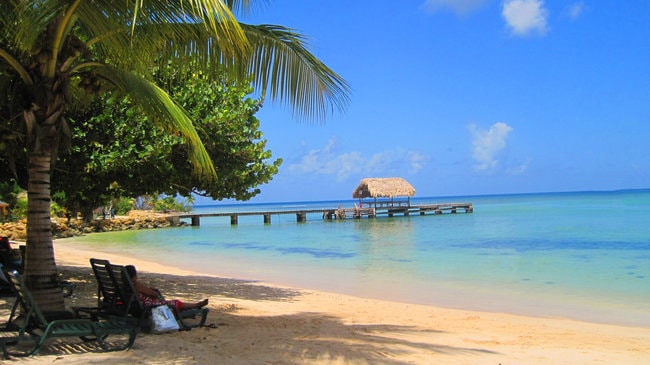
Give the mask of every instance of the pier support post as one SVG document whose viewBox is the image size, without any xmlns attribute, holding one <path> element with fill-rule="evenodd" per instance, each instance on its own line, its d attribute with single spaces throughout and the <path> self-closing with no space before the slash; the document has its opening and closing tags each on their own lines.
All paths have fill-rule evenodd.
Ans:
<svg viewBox="0 0 650 365">
<path fill-rule="evenodd" d="M 297 222 L 306 222 L 306 213 L 304 212 L 297 212 L 296 215 Z"/>
<path fill-rule="evenodd" d="M 238 215 L 234 214 L 232 215 L 231 216 L 231 225 L 237 225 L 238 223 Z"/>
<path fill-rule="evenodd" d="M 200 217 L 196 215 L 191 217 L 191 225 L 194 226 L 200 226 Z"/>
<path fill-rule="evenodd" d="M 267 213 L 265 214 L 264 215 L 264 223 L 266 224 L 270 224 L 271 222 L 271 214 Z"/>
</svg>

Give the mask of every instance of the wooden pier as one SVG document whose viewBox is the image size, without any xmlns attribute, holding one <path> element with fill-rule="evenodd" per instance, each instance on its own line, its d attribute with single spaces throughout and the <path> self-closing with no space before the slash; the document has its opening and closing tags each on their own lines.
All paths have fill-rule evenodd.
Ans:
<svg viewBox="0 0 650 365">
<path fill-rule="evenodd" d="M 451 203 L 433 204 L 413 205 L 396 202 L 392 204 L 385 203 L 369 204 L 371 206 L 347 208 L 297 210 L 273 211 L 236 212 L 222 213 L 184 213 L 176 215 L 178 219 L 191 219 L 191 226 L 200 226 L 200 219 L 203 217 L 230 217 L 230 221 L 232 225 L 236 225 L 240 216 L 262 216 L 264 224 L 271 224 L 271 215 L 296 215 L 296 222 L 306 222 L 308 214 L 320 214 L 325 220 L 344 219 L 352 218 L 359 219 L 363 217 L 374 218 L 378 216 L 385 216 L 392 217 L 396 215 L 408 216 L 413 215 L 425 215 L 429 214 L 438 215 L 445 213 L 453 214 L 460 213 L 473 213 L 473 207 L 471 203 Z"/>
</svg>

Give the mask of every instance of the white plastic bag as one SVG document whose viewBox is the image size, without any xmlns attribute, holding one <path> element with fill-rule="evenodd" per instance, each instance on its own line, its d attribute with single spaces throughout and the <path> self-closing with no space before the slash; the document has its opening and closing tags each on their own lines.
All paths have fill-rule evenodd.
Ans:
<svg viewBox="0 0 650 365">
<path fill-rule="evenodd" d="M 151 309 L 152 323 L 152 333 L 161 333 L 179 330 L 179 325 L 171 309 L 166 305 L 161 305 Z"/>
</svg>

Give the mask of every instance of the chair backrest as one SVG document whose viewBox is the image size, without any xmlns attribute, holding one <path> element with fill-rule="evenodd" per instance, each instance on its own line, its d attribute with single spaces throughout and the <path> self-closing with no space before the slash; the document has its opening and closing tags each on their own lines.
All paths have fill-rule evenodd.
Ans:
<svg viewBox="0 0 650 365">
<path fill-rule="evenodd" d="M 119 290 L 116 286 L 110 267 L 110 262 L 106 260 L 91 258 L 90 261 L 91 267 L 98 283 L 98 288 L 97 292 L 98 300 L 98 307 L 109 310 L 117 306 L 121 299 Z"/>
<path fill-rule="evenodd" d="M 142 315 L 144 308 L 137 295 L 134 285 L 129 276 L 124 266 L 112 264 L 107 260 L 91 258 L 90 261 L 93 271 L 98 282 L 98 306 L 103 311 L 107 313 L 122 316 L 127 316 L 131 315 L 137 317 Z"/>
<path fill-rule="evenodd" d="M 142 315 L 144 311 L 144 306 L 137 294 L 135 286 L 128 273 L 125 266 L 121 265 L 111 264 L 109 267 L 115 281 L 115 285 L 118 289 L 123 302 L 125 306 L 125 313 L 138 317 Z"/>
<path fill-rule="evenodd" d="M 28 289 L 21 274 L 16 271 L 6 273 L 10 279 L 12 285 L 17 295 L 17 300 L 16 304 L 20 303 L 25 317 L 23 323 L 21 330 L 22 331 L 26 328 L 35 326 L 41 328 L 47 327 L 48 322 L 38 306 L 31 293 Z M 16 307 L 15 305 L 11 315 L 13 316 Z"/>
</svg>

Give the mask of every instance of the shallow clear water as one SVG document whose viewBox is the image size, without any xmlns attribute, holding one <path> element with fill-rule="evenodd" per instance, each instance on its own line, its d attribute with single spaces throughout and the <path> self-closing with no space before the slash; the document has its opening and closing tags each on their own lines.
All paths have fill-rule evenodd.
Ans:
<svg viewBox="0 0 650 365">
<path fill-rule="evenodd" d="M 411 203 L 473 202 L 474 214 L 453 214 L 333 221 L 324 221 L 319 214 L 309 215 L 306 223 L 296 223 L 295 215 L 272 215 L 271 224 L 264 225 L 262 216 L 239 216 L 239 225 L 231 226 L 229 217 L 201 219 L 201 227 L 191 227 L 106 233 L 66 240 L 84 242 L 97 251 L 113 252 L 152 260 L 172 266 L 214 274 L 377 298 L 468 309 L 499 311 L 529 315 L 566 317 L 584 320 L 650 327 L 650 227 L 650 190 L 632 191 L 542 194 L 413 199 Z M 198 207 L 195 212 L 257 211 L 345 207 L 352 207 L 353 201 L 336 202 L 309 202 Z"/>
</svg>

